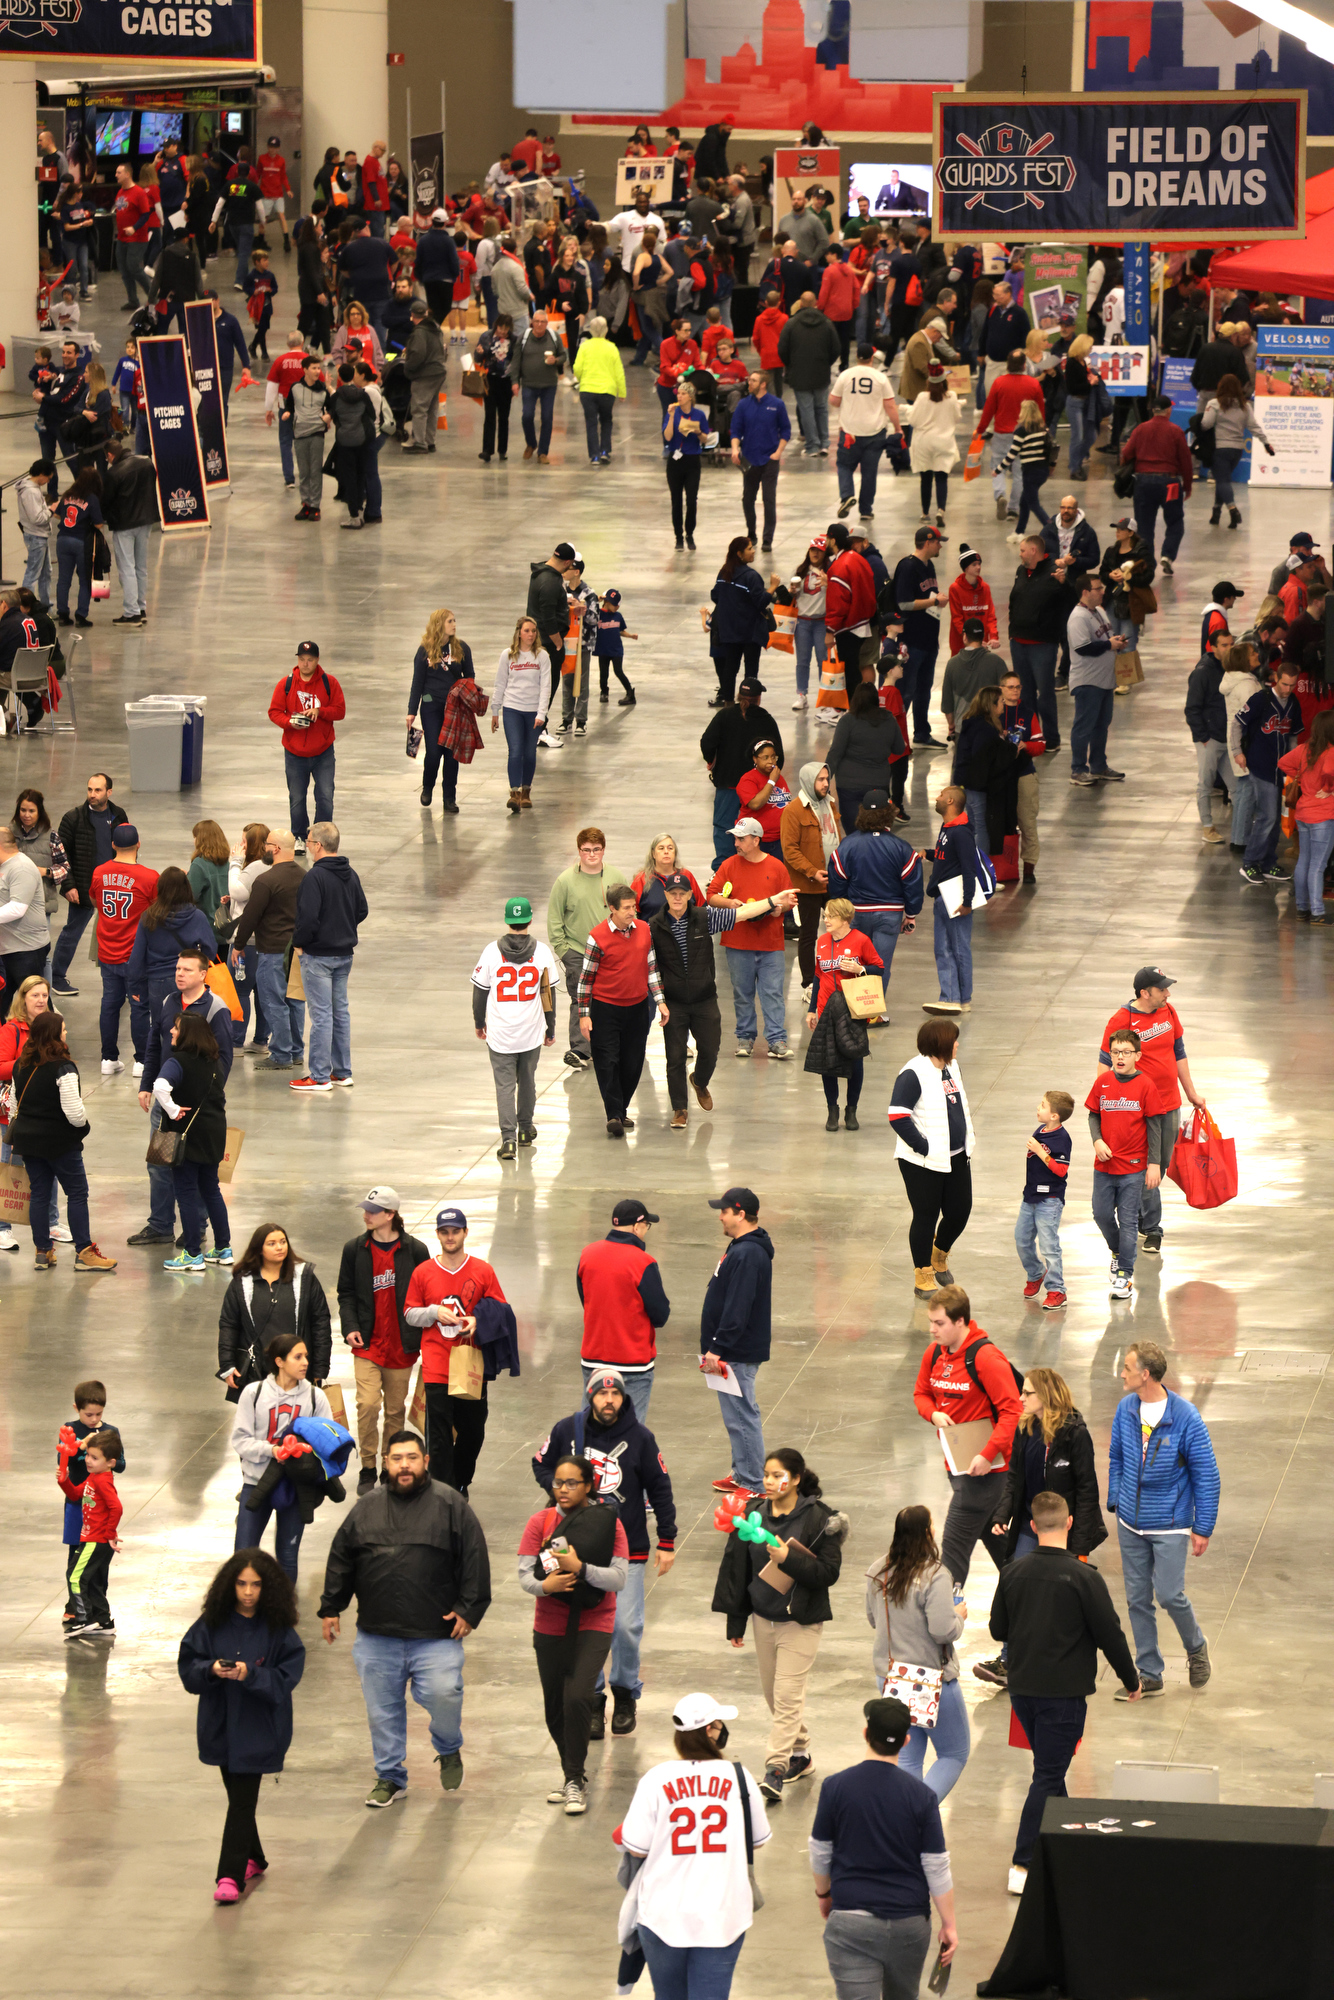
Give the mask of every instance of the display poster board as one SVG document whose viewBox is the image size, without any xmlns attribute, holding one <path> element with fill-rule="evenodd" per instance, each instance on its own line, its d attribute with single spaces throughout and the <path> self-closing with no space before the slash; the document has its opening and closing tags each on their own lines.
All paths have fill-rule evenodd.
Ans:
<svg viewBox="0 0 1334 2000">
<path fill-rule="evenodd" d="M 208 498 L 184 336 L 174 334 L 141 337 L 138 348 L 151 453 L 157 483 L 160 518 L 164 535 L 210 526 Z"/>
<path fill-rule="evenodd" d="M 1256 330 L 1258 348 L 1254 404 L 1257 420 L 1275 449 L 1272 459 L 1261 447 L 1252 452 L 1252 482 L 1258 486 L 1329 488 L 1334 464 L 1334 327 L 1293 327 L 1261 325 Z"/>
</svg>

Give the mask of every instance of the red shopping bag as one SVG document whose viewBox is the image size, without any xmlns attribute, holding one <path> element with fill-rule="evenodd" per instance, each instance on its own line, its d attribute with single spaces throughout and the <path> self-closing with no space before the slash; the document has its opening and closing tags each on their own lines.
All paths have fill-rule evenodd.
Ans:
<svg viewBox="0 0 1334 2000">
<path fill-rule="evenodd" d="M 1224 1137 L 1207 1111 L 1196 1111 L 1178 1133 L 1167 1175 L 1181 1190 L 1190 1206 L 1197 1209 L 1215 1208 L 1234 1198 L 1239 1190 L 1234 1140 Z"/>
<path fill-rule="evenodd" d="M 977 478 L 982 470 L 984 451 L 984 439 L 979 435 L 973 435 L 968 449 L 963 477 L 964 483 L 969 483 Z"/>
<path fill-rule="evenodd" d="M 1005 836 L 1003 853 L 990 856 L 997 884 L 1017 883 L 1020 878 L 1020 836 L 1016 833 Z"/>
</svg>

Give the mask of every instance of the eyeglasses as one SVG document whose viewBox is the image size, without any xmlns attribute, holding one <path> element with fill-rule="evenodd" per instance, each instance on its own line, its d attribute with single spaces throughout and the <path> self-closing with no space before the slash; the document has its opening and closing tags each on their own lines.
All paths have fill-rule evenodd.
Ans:
<svg viewBox="0 0 1334 2000">
<path fill-rule="evenodd" d="M 568 1479 L 555 1478 L 553 1482 L 553 1489 L 562 1490 L 581 1488 L 585 1483 L 582 1478 Z"/>
</svg>

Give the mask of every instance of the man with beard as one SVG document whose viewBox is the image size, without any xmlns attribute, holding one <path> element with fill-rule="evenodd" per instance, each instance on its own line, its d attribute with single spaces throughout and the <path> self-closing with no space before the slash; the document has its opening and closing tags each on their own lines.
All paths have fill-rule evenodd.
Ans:
<svg viewBox="0 0 1334 2000">
<path fill-rule="evenodd" d="M 617 1510 L 629 1547 L 630 1566 L 626 1587 L 617 1594 L 615 1627 L 611 1650 L 612 1734 L 623 1735 L 635 1731 L 636 1705 L 643 1689 L 639 1669 L 644 1616 L 645 1574 L 649 1551 L 646 1504 L 653 1510 L 657 1526 L 657 1575 L 664 1576 L 673 1564 L 676 1523 L 671 1481 L 654 1435 L 638 1420 L 619 1369 L 602 1367 L 588 1381 L 581 1410 L 555 1424 L 532 1460 L 535 1478 L 550 1496 L 555 1465 L 572 1454 L 590 1459 L 598 1475 L 596 1500 Z M 601 1672 L 596 1685 L 590 1736 L 595 1741 L 605 1737 L 605 1683 Z"/>
<path fill-rule="evenodd" d="M 456 1791 L 462 1783 L 463 1640 L 477 1627 L 491 1602 L 489 1556 L 480 1523 L 459 1492 L 432 1481 L 427 1457 L 417 1433 L 401 1429 L 385 1441 L 385 1482 L 359 1500 L 337 1532 L 330 1551 L 319 1612 L 324 1640 L 333 1645 L 340 1632 L 340 1614 L 356 1595 L 359 1624 L 352 1651 L 367 1709 L 377 1781 L 364 1803 L 373 1809 L 392 1805 L 407 1790 L 406 1691 L 410 1682 L 414 1700 L 427 1711 L 443 1790 Z"/>
</svg>

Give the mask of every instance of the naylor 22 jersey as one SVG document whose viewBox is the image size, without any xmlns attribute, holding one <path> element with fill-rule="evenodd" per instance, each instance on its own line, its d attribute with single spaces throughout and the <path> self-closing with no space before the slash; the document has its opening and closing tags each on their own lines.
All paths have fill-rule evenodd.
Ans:
<svg viewBox="0 0 1334 2000">
<path fill-rule="evenodd" d="M 560 969 L 548 945 L 535 941 L 533 956 L 520 964 L 505 956 L 498 941 L 487 944 L 472 974 L 472 985 L 487 992 L 486 1031 L 488 1046 L 500 1053 L 513 1053 L 531 1050 L 542 1045 L 546 1031 L 541 989 L 543 972 L 553 993 L 561 981 Z"/>
<path fill-rule="evenodd" d="M 639 1920 L 676 1948 L 727 1944 L 750 1924 L 753 1906 L 748 1878 L 744 1819 L 735 1766 L 725 1761 L 679 1760 L 655 1766 L 640 1779 L 622 1826 L 623 1847 L 646 1857 L 639 1879 Z M 754 1842 L 757 1848 L 770 1839 L 770 1829 L 755 1781 L 745 1772 Z"/>
</svg>

